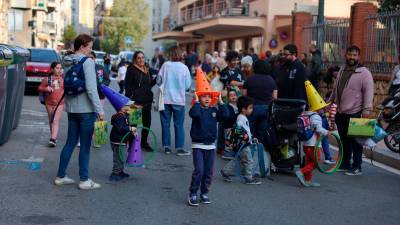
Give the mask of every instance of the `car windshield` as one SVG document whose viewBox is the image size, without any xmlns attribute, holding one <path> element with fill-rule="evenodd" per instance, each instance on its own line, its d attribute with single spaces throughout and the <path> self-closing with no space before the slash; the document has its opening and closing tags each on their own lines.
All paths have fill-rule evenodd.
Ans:
<svg viewBox="0 0 400 225">
<path fill-rule="evenodd" d="M 98 53 L 94 53 L 96 54 L 96 58 L 99 59 L 103 59 L 105 55 L 105 53 L 100 52 L 96 52 Z"/>
<path fill-rule="evenodd" d="M 44 62 L 49 63 L 57 61 L 59 61 L 56 53 L 54 52 L 56 51 L 48 50 L 34 49 L 30 49 L 30 53 L 31 53 L 30 57 L 30 61 L 35 62 Z"/>
</svg>

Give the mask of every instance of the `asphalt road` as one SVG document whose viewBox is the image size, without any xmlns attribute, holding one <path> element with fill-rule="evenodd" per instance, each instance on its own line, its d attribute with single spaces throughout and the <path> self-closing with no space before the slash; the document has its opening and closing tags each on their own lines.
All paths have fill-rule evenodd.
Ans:
<svg viewBox="0 0 400 225">
<path fill-rule="evenodd" d="M 351 177 L 338 173 L 331 175 L 325 175 L 315 171 L 315 177 L 321 184 L 321 188 L 307 189 L 300 187 L 295 177 L 289 174 L 272 174 L 272 180 L 263 179 L 263 184 L 258 186 L 245 185 L 237 181 L 233 183 L 225 183 L 217 173 L 226 161 L 218 159 L 214 170 L 215 174 L 210 197 L 213 203 L 195 208 L 186 205 L 186 201 L 192 168 L 192 157 L 179 157 L 175 155 L 165 155 L 159 150 L 154 159 L 147 168 L 127 168 L 132 177 L 119 183 L 112 183 L 107 180 L 112 168 L 112 153 L 108 144 L 98 150 L 94 148 L 91 153 L 90 176 L 102 185 L 102 189 L 91 191 L 79 191 L 76 185 L 58 187 L 52 184 L 58 167 L 59 155 L 66 137 L 67 127 L 65 114 L 63 115 L 58 147 L 54 149 L 46 147 L 49 134 L 45 110 L 36 96 L 25 96 L 21 121 L 19 127 L 13 132 L 9 142 L 0 147 L 0 160 L 17 160 L 31 157 L 44 159 L 41 169 L 34 171 L 22 166 L 14 165 L 0 165 L 0 224 L 14 225 L 19 224 L 103 224 L 168 225 L 268 225 L 381 225 L 400 224 L 400 176 L 364 163 L 364 176 Z M 78 181 L 77 149 L 74 154 L 68 169 L 68 175 Z M 153 129 L 157 135 L 159 143 L 161 135 L 159 117 L 157 113 L 153 113 Z M 190 120 L 187 115 L 185 123 L 186 129 L 186 147 L 190 149 L 190 140 L 189 136 Z M 106 113 L 108 120 L 114 111 L 106 102 Z"/>
</svg>

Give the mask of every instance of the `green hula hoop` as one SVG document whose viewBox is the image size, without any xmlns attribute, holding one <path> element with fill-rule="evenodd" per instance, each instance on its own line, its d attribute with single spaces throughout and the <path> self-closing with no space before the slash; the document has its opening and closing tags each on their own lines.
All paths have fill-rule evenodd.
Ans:
<svg viewBox="0 0 400 225">
<path fill-rule="evenodd" d="M 318 149 L 320 148 L 322 139 L 323 139 L 323 136 L 320 137 L 317 142 L 315 148 L 315 159 L 317 167 L 319 171 L 325 174 L 331 174 L 337 171 L 341 164 L 343 156 L 343 146 L 339 135 L 335 133 L 328 133 L 331 135 L 335 138 L 339 145 L 339 156 L 337 160 L 335 165 L 328 169 L 325 169 L 320 165 L 319 160 L 319 153 Z"/>
<path fill-rule="evenodd" d="M 127 166 L 132 167 L 143 167 L 153 160 L 154 158 L 157 147 L 157 141 L 155 133 L 149 128 L 141 126 L 140 126 L 136 128 L 139 129 L 143 129 L 148 130 L 151 135 L 153 138 L 151 145 L 153 151 L 150 154 L 144 161 L 143 164 L 139 165 L 134 165 L 126 163 Z M 119 150 L 118 148 L 119 154 L 119 158 L 122 162 L 126 161 L 124 156 L 123 155 L 123 151 L 121 147 L 122 145 L 131 133 L 132 132 L 127 132 L 123 137 L 119 145 Z"/>
</svg>

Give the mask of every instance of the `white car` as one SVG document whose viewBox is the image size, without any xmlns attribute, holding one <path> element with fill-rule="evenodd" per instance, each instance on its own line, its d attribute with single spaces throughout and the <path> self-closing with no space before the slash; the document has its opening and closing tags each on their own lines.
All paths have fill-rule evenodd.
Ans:
<svg viewBox="0 0 400 225">
<path fill-rule="evenodd" d="M 106 54 L 105 52 L 101 51 L 92 51 L 96 54 L 96 58 L 95 63 L 100 65 L 104 66 L 104 57 Z"/>
<path fill-rule="evenodd" d="M 118 55 L 117 66 L 117 68 L 120 64 L 122 60 L 130 62 L 132 62 L 134 52 L 130 51 L 121 51 Z"/>
</svg>

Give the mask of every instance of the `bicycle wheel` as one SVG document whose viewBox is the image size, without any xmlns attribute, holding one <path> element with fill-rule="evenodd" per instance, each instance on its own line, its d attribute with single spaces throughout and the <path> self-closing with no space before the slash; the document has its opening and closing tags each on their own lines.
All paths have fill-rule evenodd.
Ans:
<svg viewBox="0 0 400 225">
<path fill-rule="evenodd" d="M 146 129 L 144 130 L 148 130 L 150 135 L 151 135 L 151 146 L 153 151 L 146 155 L 145 159 L 143 160 L 143 164 L 137 165 L 130 164 L 126 163 L 126 166 L 133 167 L 144 167 L 151 162 L 154 158 L 157 147 L 157 139 L 155 134 L 150 128 L 139 126 L 141 127 L 137 127 L 137 130 L 138 136 L 134 138 L 138 138 L 140 141 L 141 130 Z M 126 157 L 124 155 L 124 151 L 123 144 L 130 135 L 131 133 L 129 132 L 125 134 L 120 143 L 119 148 L 119 157 L 121 160 L 122 161 L 126 161 Z M 125 146 L 125 150 L 127 150 L 128 146 Z"/>
<path fill-rule="evenodd" d="M 389 135 L 384 138 L 385 145 L 392 151 L 396 153 L 399 153 L 400 141 L 400 124 L 398 123 L 394 123 L 396 124 L 391 124 L 387 127 L 386 131 L 388 134 Z"/>
<path fill-rule="evenodd" d="M 340 139 L 340 136 L 336 133 L 330 133 L 327 137 L 329 141 L 331 141 L 332 139 L 329 139 L 329 136 L 333 137 L 333 140 L 333 141 L 337 143 L 329 143 L 328 148 L 328 149 L 323 150 L 321 146 L 323 137 L 321 136 L 318 140 L 315 147 L 315 164 L 319 171 L 325 174 L 331 174 L 337 171 L 341 164 L 343 156 L 343 148 L 342 143 Z M 329 162 L 325 160 L 325 156 L 323 159 L 321 156 L 322 155 L 326 156 L 326 153 L 330 155 L 333 161 L 329 161 Z M 333 147 L 332 145 L 336 146 L 338 147 Z"/>
</svg>

